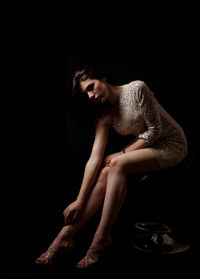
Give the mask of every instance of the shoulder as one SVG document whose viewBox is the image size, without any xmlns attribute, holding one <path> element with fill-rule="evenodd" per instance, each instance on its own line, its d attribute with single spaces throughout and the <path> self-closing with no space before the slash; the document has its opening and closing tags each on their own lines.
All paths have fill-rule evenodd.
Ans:
<svg viewBox="0 0 200 279">
<path fill-rule="evenodd" d="M 133 95 L 134 97 L 136 102 L 140 103 L 144 101 L 144 99 L 150 98 L 151 99 L 153 95 L 147 84 L 144 81 L 140 80 L 135 80 L 130 83 L 130 85 L 133 89 L 130 90 L 134 93 L 130 95 Z"/>
<path fill-rule="evenodd" d="M 144 90 L 148 89 L 148 87 L 146 83 L 144 81 L 140 80 L 135 80 L 131 82 L 130 81 L 129 85 L 134 88 L 138 90 Z"/>
<path fill-rule="evenodd" d="M 146 96 L 147 94 L 148 96 L 151 91 L 147 84 L 143 81 L 139 80 L 134 80 L 136 81 L 131 82 L 132 86 L 135 88 L 136 94 L 141 95 L 143 95 L 145 92 Z"/>
<path fill-rule="evenodd" d="M 134 96 L 140 95 L 149 91 L 150 91 L 149 88 L 145 82 L 141 80 L 135 80 L 133 81 L 132 81 L 125 85 L 124 88 Z"/>
</svg>

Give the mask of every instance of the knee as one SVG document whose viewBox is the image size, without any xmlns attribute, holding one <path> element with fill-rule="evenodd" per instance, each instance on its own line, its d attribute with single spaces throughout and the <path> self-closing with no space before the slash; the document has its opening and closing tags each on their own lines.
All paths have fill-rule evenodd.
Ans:
<svg viewBox="0 0 200 279">
<path fill-rule="evenodd" d="M 107 167 L 103 167 L 101 170 L 101 171 L 100 175 L 104 178 L 106 178 L 108 175 L 109 170 L 109 166 L 105 166 Z"/>
<path fill-rule="evenodd" d="M 119 173 L 124 172 L 125 168 L 122 162 L 119 158 L 115 157 L 117 158 L 112 159 L 110 163 L 109 169 L 109 173 L 117 172 L 117 173 L 119 172 L 121 172 Z"/>
<path fill-rule="evenodd" d="M 98 180 L 96 185 L 99 185 L 97 186 L 103 189 L 106 188 L 107 180 L 109 169 L 109 167 L 104 167 L 101 171 L 99 175 Z"/>
</svg>

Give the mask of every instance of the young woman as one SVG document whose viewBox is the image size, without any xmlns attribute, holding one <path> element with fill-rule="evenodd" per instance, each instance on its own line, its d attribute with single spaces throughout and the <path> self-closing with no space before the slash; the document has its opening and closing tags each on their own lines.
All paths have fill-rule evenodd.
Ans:
<svg viewBox="0 0 200 279">
<path fill-rule="evenodd" d="M 53 263 L 57 255 L 63 251 L 70 253 L 74 247 L 73 240 L 74 235 L 80 228 L 99 208 L 103 204 L 102 215 L 92 242 L 85 256 L 76 264 L 80 268 L 86 268 L 100 261 L 113 242 L 111 234 L 112 227 L 120 210 L 126 195 L 126 178 L 128 174 L 150 172 L 164 169 L 177 164 L 183 160 L 187 154 L 187 141 L 183 130 L 180 126 L 166 111 L 157 100 L 154 95 L 145 82 L 138 80 L 133 81 L 127 84 L 120 85 L 114 85 L 108 82 L 105 76 L 100 73 L 91 65 L 88 65 L 82 69 L 75 72 L 73 80 L 73 91 L 78 91 L 88 96 L 90 100 L 102 105 L 102 111 L 99 113 L 95 123 L 95 137 L 90 157 L 86 165 L 81 187 L 76 200 L 63 211 L 65 224 L 47 251 L 35 261 L 39 264 L 48 264 Z M 120 134 L 125 135 L 133 134 L 134 141 L 125 148 L 116 153 L 109 155 L 104 160 L 104 152 L 106 147 L 110 125 Z"/>
</svg>

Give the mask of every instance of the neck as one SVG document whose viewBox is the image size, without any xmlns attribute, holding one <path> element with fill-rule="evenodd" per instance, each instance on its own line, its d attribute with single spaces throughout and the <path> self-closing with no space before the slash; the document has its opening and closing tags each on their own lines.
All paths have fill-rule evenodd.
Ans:
<svg viewBox="0 0 200 279">
<path fill-rule="evenodd" d="M 109 85 L 108 87 L 109 95 L 108 101 L 114 106 L 118 104 L 119 102 L 120 95 L 122 90 L 122 86 Z"/>
</svg>

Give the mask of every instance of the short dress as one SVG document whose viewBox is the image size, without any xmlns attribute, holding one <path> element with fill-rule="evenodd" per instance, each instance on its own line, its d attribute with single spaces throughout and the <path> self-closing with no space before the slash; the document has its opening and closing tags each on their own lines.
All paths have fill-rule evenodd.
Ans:
<svg viewBox="0 0 200 279">
<path fill-rule="evenodd" d="M 166 110 L 162 106 L 155 97 L 154 93 L 149 88 L 146 83 L 140 80 L 136 80 L 122 86 L 122 90 L 120 95 L 119 106 L 114 118 L 112 126 L 119 134 L 124 135 L 132 134 L 136 137 L 135 140 L 140 138 L 145 140 L 148 144 L 147 148 L 151 150 L 159 162 L 161 169 L 167 168 L 177 164 L 185 158 L 188 152 L 188 145 L 185 133 L 182 128 Z"/>
</svg>

